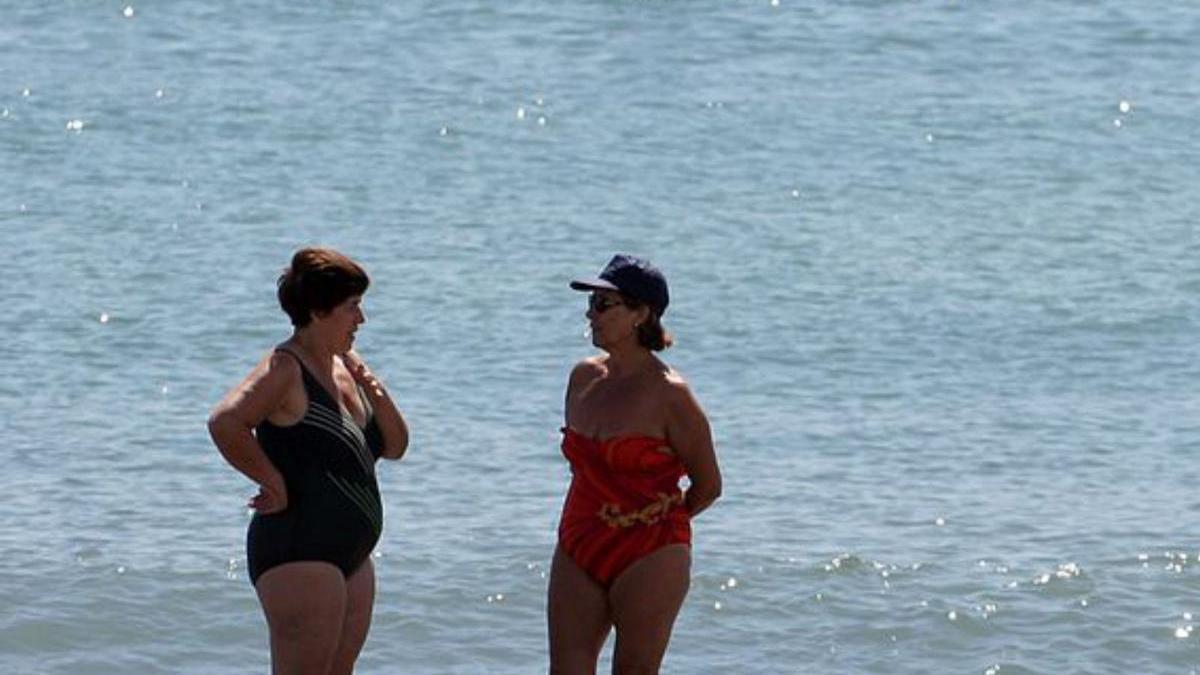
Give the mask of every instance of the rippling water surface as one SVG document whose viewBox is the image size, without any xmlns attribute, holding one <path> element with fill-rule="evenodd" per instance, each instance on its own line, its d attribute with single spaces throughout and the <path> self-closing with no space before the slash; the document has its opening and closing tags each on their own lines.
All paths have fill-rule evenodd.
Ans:
<svg viewBox="0 0 1200 675">
<path fill-rule="evenodd" d="M 330 243 L 363 260 L 374 278 L 359 346 L 405 408 L 415 435 L 409 458 L 381 470 L 388 519 L 376 562 L 381 590 L 360 673 L 532 673 L 545 671 L 543 601 L 554 530 L 569 471 L 557 448 L 562 389 L 572 362 L 589 353 L 581 299 L 564 282 L 598 269 L 615 250 L 643 253 L 660 263 L 673 283 L 671 360 L 689 379 L 713 420 L 726 480 L 726 497 L 696 522 L 695 578 L 663 670 L 672 673 L 1193 673 L 1200 665 L 1200 599 L 1198 362 L 1200 9 L 1118 3 L 763 2 L 341 3 L 310 9 L 291 3 L 2 3 L 0 13 L 0 226 L 5 252 L 0 449 L 0 670 L 7 673 L 241 673 L 267 670 L 266 631 L 244 569 L 247 483 L 221 462 L 202 426 L 209 407 L 289 330 L 273 299 L 273 280 L 296 246 Z"/>
</svg>

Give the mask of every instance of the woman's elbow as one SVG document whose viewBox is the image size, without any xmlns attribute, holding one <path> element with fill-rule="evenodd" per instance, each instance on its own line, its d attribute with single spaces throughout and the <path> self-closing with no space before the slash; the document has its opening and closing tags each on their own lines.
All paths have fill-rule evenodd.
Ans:
<svg viewBox="0 0 1200 675">
<path fill-rule="evenodd" d="M 213 442 L 224 455 L 230 443 L 236 443 L 236 439 L 241 433 L 252 434 L 252 427 L 237 418 L 230 410 L 223 408 L 218 408 L 211 413 L 207 421 L 207 429 Z"/>
<path fill-rule="evenodd" d="M 689 492 L 693 493 L 690 498 L 699 505 L 706 507 L 710 505 L 719 499 L 722 493 L 722 487 L 720 479 L 714 481 L 702 483 L 693 486 Z"/>
<path fill-rule="evenodd" d="M 409 445 L 407 435 L 401 441 L 394 443 L 385 445 L 381 453 L 384 458 L 391 460 L 400 460 L 405 454 Z"/>
<path fill-rule="evenodd" d="M 206 426 L 210 436 L 214 442 L 218 440 L 222 434 L 222 430 L 225 426 L 227 418 L 226 412 L 216 408 L 209 416 L 207 420 Z"/>
<path fill-rule="evenodd" d="M 707 504 L 711 504 L 717 501 L 722 496 L 722 486 L 720 480 L 718 480 L 706 490 L 705 495 Z"/>
<path fill-rule="evenodd" d="M 723 482 L 721 471 L 715 469 L 708 472 L 707 470 L 697 482 L 705 494 L 710 497 L 714 501 L 720 497 L 722 492 Z"/>
</svg>

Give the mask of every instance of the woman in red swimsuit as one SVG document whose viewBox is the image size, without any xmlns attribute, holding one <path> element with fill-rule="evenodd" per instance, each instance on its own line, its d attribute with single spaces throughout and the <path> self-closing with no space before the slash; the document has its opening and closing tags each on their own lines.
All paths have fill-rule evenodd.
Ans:
<svg viewBox="0 0 1200 675">
<path fill-rule="evenodd" d="M 682 377 L 654 355 L 672 343 L 659 321 L 669 301 L 667 282 L 659 270 L 644 259 L 618 254 L 596 278 L 571 282 L 572 289 L 590 292 L 588 314 L 594 345 L 606 353 L 582 360 L 572 371 L 566 392 L 563 450 L 574 474 L 563 509 L 548 591 L 550 670 L 553 674 L 594 673 L 599 655 L 610 630 L 616 627 L 614 673 L 657 673 L 690 582 L 690 519 L 716 501 L 721 491 L 721 479 L 707 418 Z M 685 493 L 678 484 L 685 474 L 691 483 Z"/>
</svg>

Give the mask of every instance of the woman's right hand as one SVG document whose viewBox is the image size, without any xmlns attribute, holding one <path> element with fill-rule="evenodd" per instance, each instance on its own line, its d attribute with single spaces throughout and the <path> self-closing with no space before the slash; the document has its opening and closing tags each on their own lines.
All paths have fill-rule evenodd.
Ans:
<svg viewBox="0 0 1200 675">
<path fill-rule="evenodd" d="M 248 506 L 256 510 L 259 514 L 266 515 L 283 511 L 287 507 L 288 499 L 286 486 L 281 477 L 280 478 L 260 484 L 258 494 L 249 500 Z"/>
</svg>

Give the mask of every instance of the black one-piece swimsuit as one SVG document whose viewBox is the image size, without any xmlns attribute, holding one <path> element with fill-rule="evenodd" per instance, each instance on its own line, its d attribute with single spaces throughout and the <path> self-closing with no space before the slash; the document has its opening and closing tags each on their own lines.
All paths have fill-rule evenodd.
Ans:
<svg viewBox="0 0 1200 675">
<path fill-rule="evenodd" d="M 281 472 L 287 489 L 288 505 L 282 512 L 254 515 L 247 532 L 247 557 L 251 581 L 255 584 L 262 573 L 284 563 L 298 561 L 324 561 L 336 565 L 346 577 L 353 573 L 371 553 L 382 530 L 382 505 L 374 467 L 383 446 L 382 436 L 368 402 L 359 394 L 367 410 L 367 425 L 360 428 L 309 371 L 293 351 L 278 348 L 296 358 L 301 367 L 308 404 L 304 417 L 294 425 L 280 426 L 264 421 L 255 429 L 258 442 L 277 469 Z"/>
</svg>

